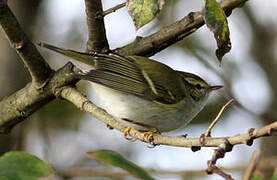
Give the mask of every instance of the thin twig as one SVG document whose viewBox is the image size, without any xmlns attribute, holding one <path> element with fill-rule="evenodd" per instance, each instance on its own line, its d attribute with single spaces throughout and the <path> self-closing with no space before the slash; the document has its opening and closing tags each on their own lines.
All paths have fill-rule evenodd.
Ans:
<svg viewBox="0 0 277 180">
<path fill-rule="evenodd" d="M 204 135 L 205 137 L 209 137 L 211 135 L 211 131 L 212 129 L 218 121 L 222 114 L 226 108 L 227 107 L 234 101 L 234 99 L 230 99 L 224 106 L 222 106 L 221 110 L 219 112 L 216 117 L 210 125 L 206 131 Z"/>
<path fill-rule="evenodd" d="M 256 169 L 259 162 L 260 157 L 260 153 L 259 153 L 256 151 L 255 150 L 248 165 L 244 175 L 243 178 L 243 180 L 250 180 L 253 174 Z"/>
<path fill-rule="evenodd" d="M 112 8 L 108 9 L 103 12 L 103 16 L 105 16 L 118 10 L 126 6 L 126 2 L 119 4 Z"/>
</svg>

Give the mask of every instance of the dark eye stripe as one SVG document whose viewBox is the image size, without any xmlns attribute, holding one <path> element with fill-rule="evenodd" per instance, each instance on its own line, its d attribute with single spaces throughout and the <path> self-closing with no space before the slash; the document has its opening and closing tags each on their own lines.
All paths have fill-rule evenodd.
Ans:
<svg viewBox="0 0 277 180">
<path fill-rule="evenodd" d="M 200 84 L 196 84 L 195 87 L 198 89 L 202 89 L 202 86 Z"/>
</svg>

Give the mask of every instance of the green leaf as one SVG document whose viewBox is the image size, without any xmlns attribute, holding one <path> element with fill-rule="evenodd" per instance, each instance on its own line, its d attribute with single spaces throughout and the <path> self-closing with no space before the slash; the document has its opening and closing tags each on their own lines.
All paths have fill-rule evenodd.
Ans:
<svg viewBox="0 0 277 180">
<path fill-rule="evenodd" d="M 230 51 L 231 47 L 231 44 L 229 36 L 230 35 L 229 30 L 227 19 L 225 14 L 223 10 L 220 5 L 215 1 L 217 0 L 206 0 L 205 9 L 205 13 L 204 18 L 205 22 L 208 27 L 214 34 L 214 36 L 217 42 L 217 46 L 216 55 L 219 61 L 221 62 L 223 56 Z"/>
<path fill-rule="evenodd" d="M 127 171 L 136 177 L 146 180 L 153 180 L 154 178 L 149 175 L 145 170 L 132 162 L 126 159 L 118 153 L 114 151 L 108 150 L 97 150 L 99 151 L 92 152 L 88 152 L 88 155 L 92 158 L 96 160 L 101 163 L 111 165 L 117 167 L 119 167 Z"/>
<path fill-rule="evenodd" d="M 38 158 L 34 156 L 24 152 L 9 152 L 4 154 L 4 155 L 0 157 L 0 179 L 3 180 L 43 180 L 49 180 L 54 178 L 54 172 L 50 166 L 46 163 Z"/>
<path fill-rule="evenodd" d="M 251 178 L 251 180 L 262 180 L 263 179 L 261 175 L 262 174 L 253 174 Z"/>
<path fill-rule="evenodd" d="M 148 23 L 155 18 L 155 17 L 162 8 L 164 5 L 166 1 L 164 0 L 127 0 L 127 4 L 126 5 L 128 9 L 128 11 L 134 22 L 136 29 L 138 29 Z"/>
<path fill-rule="evenodd" d="M 277 167 L 275 167 L 274 170 L 273 177 L 272 175 L 272 180 L 277 180 Z"/>
</svg>

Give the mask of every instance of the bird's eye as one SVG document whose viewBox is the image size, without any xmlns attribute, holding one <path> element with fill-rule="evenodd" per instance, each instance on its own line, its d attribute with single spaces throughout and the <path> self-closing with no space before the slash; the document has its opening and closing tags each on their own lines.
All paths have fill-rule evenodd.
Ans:
<svg viewBox="0 0 277 180">
<path fill-rule="evenodd" d="M 202 89 L 201 85 L 200 84 L 196 84 L 195 86 L 198 90 Z"/>
</svg>

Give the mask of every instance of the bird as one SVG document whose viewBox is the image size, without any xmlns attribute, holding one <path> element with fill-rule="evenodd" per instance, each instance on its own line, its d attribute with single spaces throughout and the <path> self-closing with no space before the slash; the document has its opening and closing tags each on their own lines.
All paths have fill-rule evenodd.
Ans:
<svg viewBox="0 0 277 180">
<path fill-rule="evenodd" d="M 124 136 L 126 140 L 129 133 L 132 128 L 144 132 L 146 136 L 153 133 L 159 133 L 171 131 L 187 125 L 203 108 L 206 104 L 210 92 L 224 87 L 219 85 L 213 86 L 209 85 L 206 81 L 197 75 L 187 72 L 177 71 L 162 63 L 146 57 L 133 55 L 129 56 L 124 56 L 113 52 L 103 53 L 96 52 L 90 53 L 86 53 L 58 47 L 45 43 L 39 43 L 40 46 L 64 55 L 82 63 L 86 65 L 87 69 L 79 73 L 73 74 L 77 79 L 90 81 L 94 91 L 100 102 L 100 107 L 104 109 L 118 121 L 127 127 L 124 132 Z"/>
</svg>

